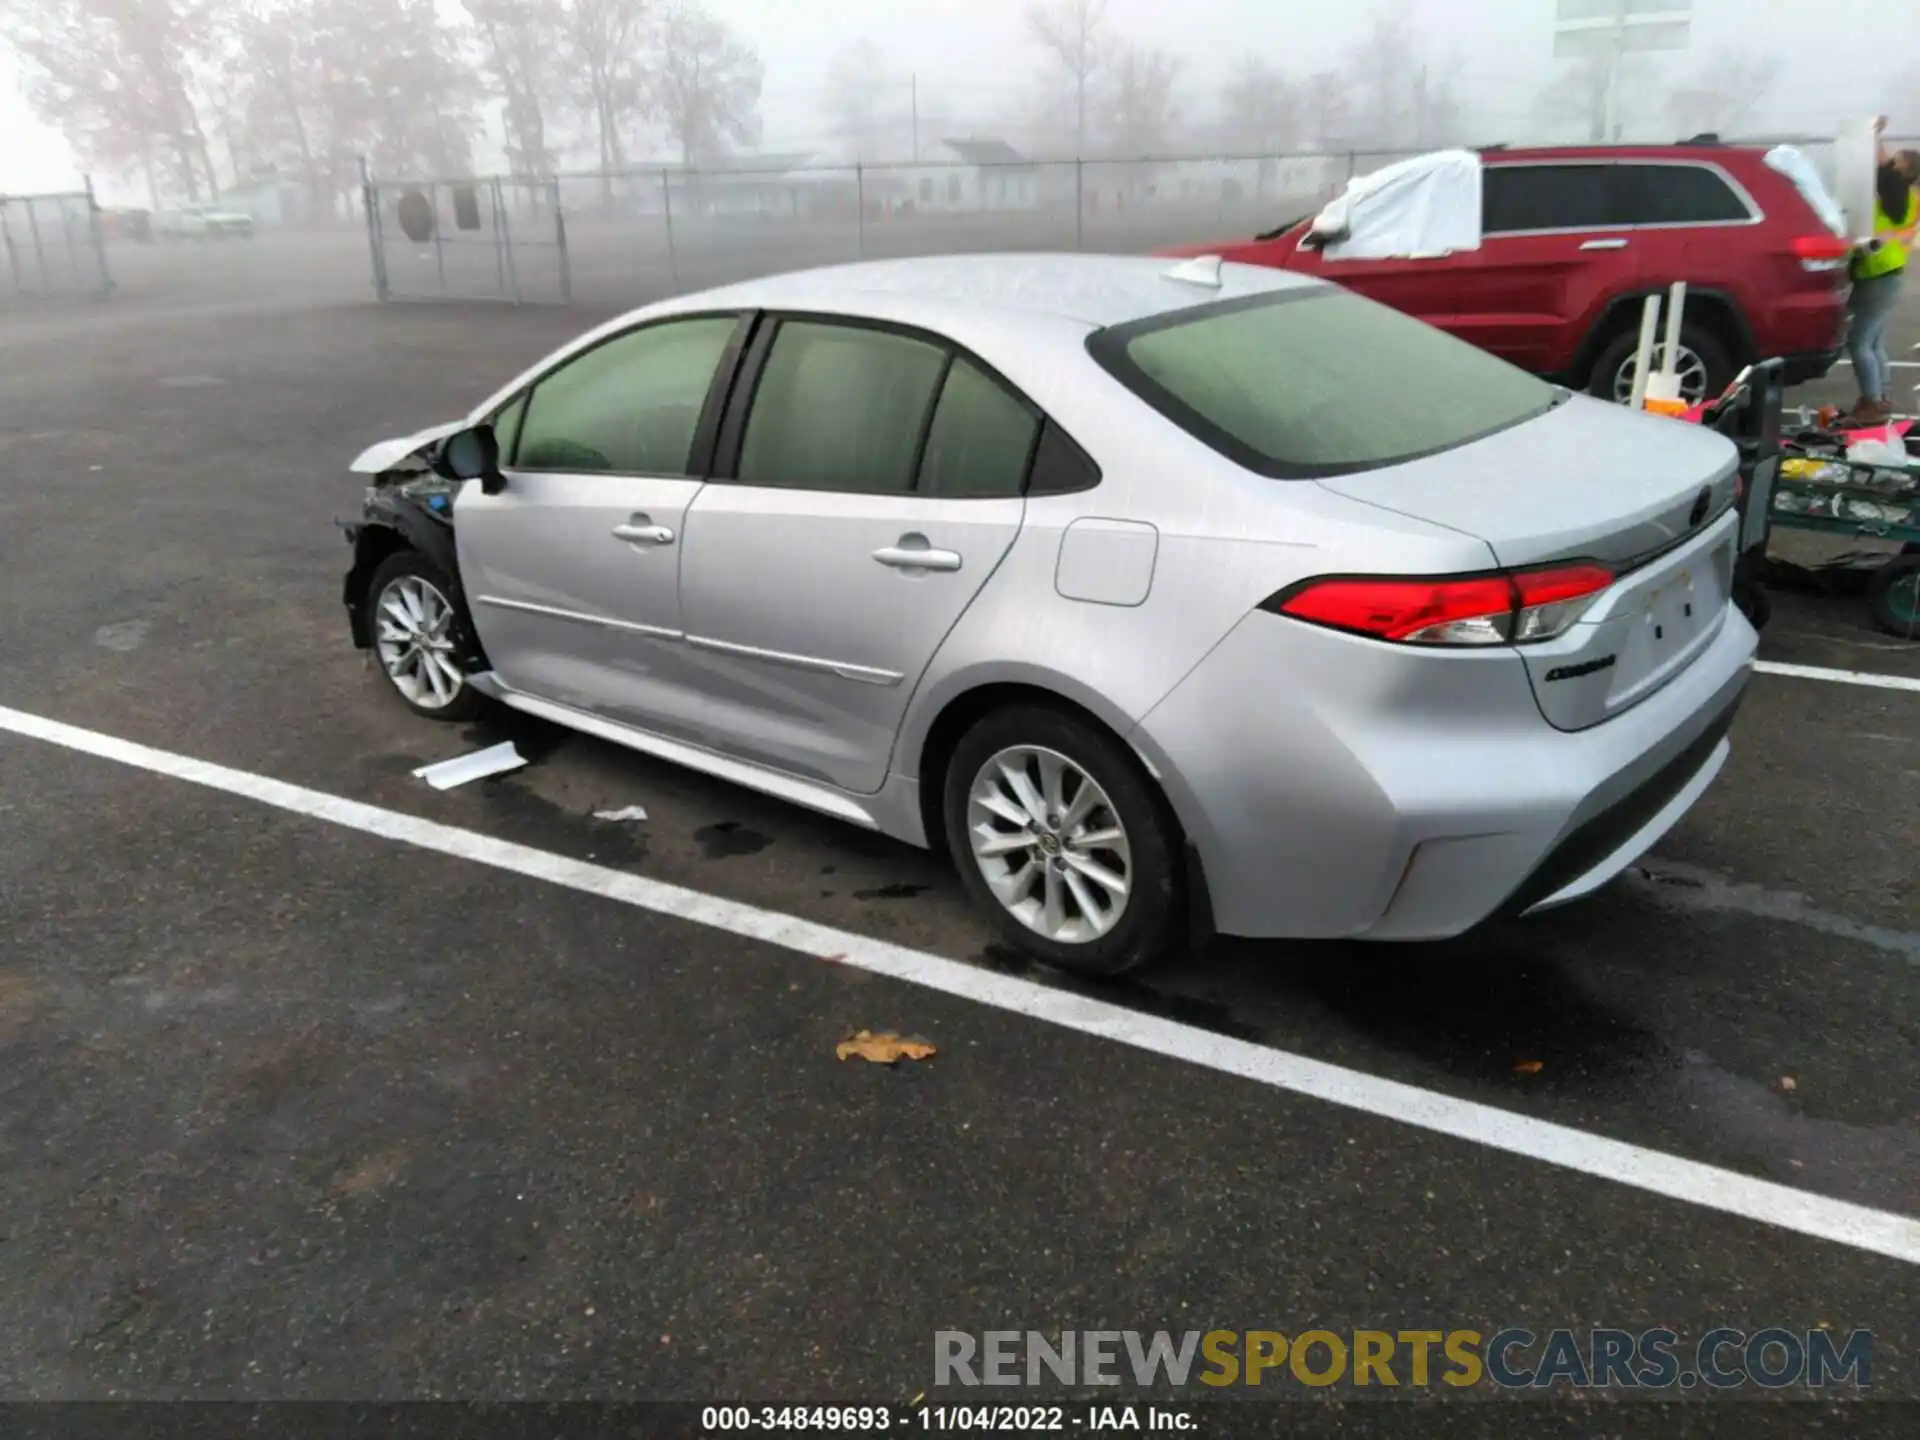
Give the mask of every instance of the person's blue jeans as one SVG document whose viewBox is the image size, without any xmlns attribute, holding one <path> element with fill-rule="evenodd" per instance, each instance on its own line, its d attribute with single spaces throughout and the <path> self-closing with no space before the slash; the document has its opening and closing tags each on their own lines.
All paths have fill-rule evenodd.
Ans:
<svg viewBox="0 0 1920 1440">
<path fill-rule="evenodd" d="M 1886 347 L 1886 333 L 1900 295 L 1903 272 L 1896 271 L 1889 274 L 1856 281 L 1853 287 L 1850 303 L 1851 316 L 1847 344 L 1862 398 L 1872 400 L 1889 400 L 1891 395 L 1892 370 Z"/>
</svg>

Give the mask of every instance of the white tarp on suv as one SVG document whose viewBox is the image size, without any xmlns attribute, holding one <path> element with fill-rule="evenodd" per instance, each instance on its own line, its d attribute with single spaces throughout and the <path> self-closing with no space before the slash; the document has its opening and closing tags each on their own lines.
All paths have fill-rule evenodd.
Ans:
<svg viewBox="0 0 1920 1440">
<path fill-rule="evenodd" d="M 1327 259 L 1432 258 L 1480 248 L 1482 217 L 1482 172 L 1479 154 L 1465 150 L 1447 150 L 1415 156 L 1350 181 L 1345 191 L 1322 210 L 1309 229 L 1312 236 L 1322 237 Z"/>
</svg>

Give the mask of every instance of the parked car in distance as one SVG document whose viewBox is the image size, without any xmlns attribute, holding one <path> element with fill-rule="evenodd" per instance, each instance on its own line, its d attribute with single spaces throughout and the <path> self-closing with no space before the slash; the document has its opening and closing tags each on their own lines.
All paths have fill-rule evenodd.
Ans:
<svg viewBox="0 0 1920 1440">
<path fill-rule="evenodd" d="M 102 208 L 97 213 L 99 231 L 104 240 L 129 240 L 142 243 L 153 241 L 153 216 L 147 210 L 139 208 Z"/>
<path fill-rule="evenodd" d="M 1173 248 L 1167 255 L 1219 254 L 1232 261 L 1292 270 L 1333 280 L 1449 332 L 1534 373 L 1605 398 L 1626 400 L 1632 389 L 1639 319 L 1644 298 L 1685 280 L 1689 288 L 1678 362 L 1683 397 L 1693 402 L 1724 388 L 1744 365 L 1759 359 L 1784 358 L 1788 385 L 1820 378 L 1836 361 L 1845 331 L 1849 244 L 1829 227 L 1795 181 L 1768 164 L 1763 150 L 1717 144 L 1488 150 L 1483 153 L 1483 238 L 1479 250 L 1421 260 L 1338 259 L 1306 244 L 1311 215 L 1253 239 Z"/>
<path fill-rule="evenodd" d="M 253 218 L 245 213 L 227 210 L 215 205 L 196 205 L 160 213 L 155 219 L 154 229 L 159 238 L 167 240 L 195 239 L 200 240 L 221 240 L 229 238 L 254 239 L 255 228 Z"/>
<path fill-rule="evenodd" d="M 455 421 L 368 448 L 351 467 L 370 478 L 343 593 L 353 636 L 415 713 L 464 720 L 490 700 L 952 855 L 967 888 L 1010 944 L 1062 968 L 1114 974 L 1211 930 L 1259 937 L 1433 938 L 1586 895 L 1633 862 L 1697 800 L 1722 766 L 1757 637 L 1728 600 L 1736 539 L 1734 446 L 1720 435 L 1579 397 L 1340 287 L 1275 269 L 1133 257 L 979 255 L 868 263 L 753 281 L 632 311 L 551 354 Z"/>
</svg>

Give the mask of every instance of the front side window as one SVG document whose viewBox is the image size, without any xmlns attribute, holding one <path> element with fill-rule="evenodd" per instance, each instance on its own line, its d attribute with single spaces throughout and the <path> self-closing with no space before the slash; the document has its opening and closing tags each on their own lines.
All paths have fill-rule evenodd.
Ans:
<svg viewBox="0 0 1920 1440">
<path fill-rule="evenodd" d="M 634 330 L 598 345 L 537 382 L 521 419 L 513 464 L 518 469 L 676 476 L 688 473 L 693 440 L 717 367 L 739 323 L 735 316 L 719 316 L 670 321 Z"/>
<path fill-rule="evenodd" d="M 1614 206 L 1608 181 L 1609 166 L 1593 164 L 1537 165 L 1487 165 L 1483 171 L 1483 233 L 1491 235 L 1542 231 L 1603 228 L 1624 224 Z"/>
<path fill-rule="evenodd" d="M 1349 291 L 1320 287 L 1204 306 L 1095 333 L 1088 345 L 1096 359 L 1141 398 L 1201 440 L 1251 470 L 1279 478 L 1336 475 L 1401 463 L 1462 445 L 1545 412 L 1556 403 L 1556 388 L 1487 352 Z"/>
<path fill-rule="evenodd" d="M 906 493 L 913 488 L 915 455 L 948 359 L 944 349 L 917 339 L 867 327 L 807 321 L 786 321 L 775 336 L 756 387 L 741 446 L 737 478 L 744 484 L 862 493 Z"/>
</svg>

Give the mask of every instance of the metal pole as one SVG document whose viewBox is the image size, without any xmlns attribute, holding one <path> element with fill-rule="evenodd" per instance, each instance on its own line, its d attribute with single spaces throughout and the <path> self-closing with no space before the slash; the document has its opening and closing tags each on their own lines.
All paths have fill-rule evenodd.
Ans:
<svg viewBox="0 0 1920 1440">
<path fill-rule="evenodd" d="M 513 251 L 510 215 L 503 198 L 497 194 L 496 203 L 501 235 L 501 241 L 512 298 L 515 304 L 522 304 L 523 298 L 517 274 L 517 264 Z M 500 187 L 500 181 L 496 178 L 496 188 Z"/>
<path fill-rule="evenodd" d="M 25 203 L 30 235 L 33 244 L 40 285 L 47 290 L 51 291 L 51 283 L 46 264 L 38 222 L 34 197 L 28 197 Z"/>
<path fill-rule="evenodd" d="M 447 294 L 446 279 L 444 263 L 444 249 L 439 202 L 439 181 L 430 181 L 429 186 L 429 195 L 431 203 L 432 227 L 440 297 L 445 298 Z"/>
<path fill-rule="evenodd" d="M 1082 159 L 1077 156 L 1074 162 L 1075 178 L 1075 243 L 1077 251 L 1084 250 L 1084 180 Z"/>
<path fill-rule="evenodd" d="M 671 189 L 669 176 L 663 167 L 660 174 L 663 197 L 663 212 L 670 270 L 671 284 L 676 292 L 681 287 L 677 263 L 677 251 L 675 242 L 671 206 Z"/>
<path fill-rule="evenodd" d="M 856 161 L 857 254 L 860 259 L 865 259 L 865 234 L 864 173 L 862 165 Z"/>
<path fill-rule="evenodd" d="M 507 294 L 507 247 L 501 235 L 501 225 L 503 218 L 499 212 L 499 178 L 496 174 L 486 187 L 486 196 L 493 206 L 493 294 L 500 296 Z"/>
<path fill-rule="evenodd" d="M 570 304 L 572 296 L 572 280 L 564 214 L 561 207 L 560 182 L 556 176 L 550 183 L 550 192 L 555 220 L 555 234 L 558 247 L 560 298 L 561 304 Z"/>
<path fill-rule="evenodd" d="M 99 223 L 99 212 L 91 177 L 84 176 L 83 183 L 88 202 L 90 235 L 98 266 L 103 295 L 111 295 L 114 289 Z"/>
<path fill-rule="evenodd" d="M 377 300 L 385 304 L 391 297 L 391 293 L 384 258 L 378 197 L 365 154 L 358 158 L 362 190 L 363 209 L 370 250 L 372 276 Z"/>
</svg>

